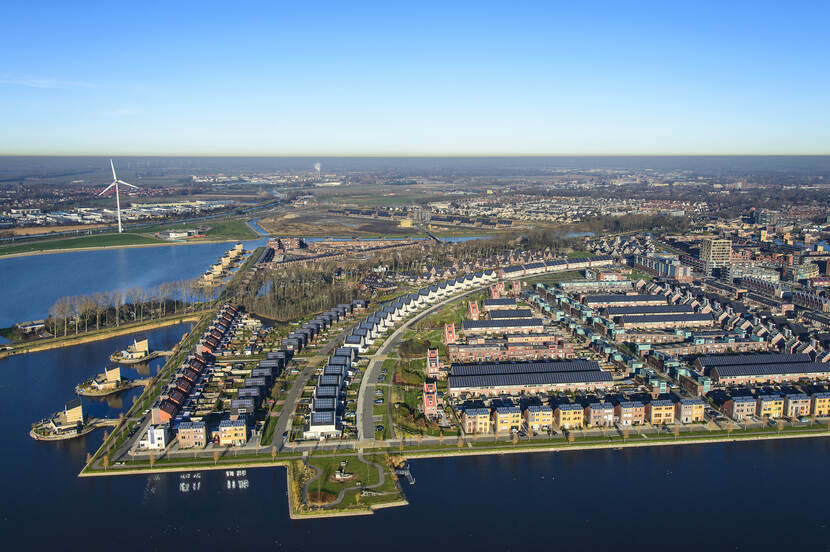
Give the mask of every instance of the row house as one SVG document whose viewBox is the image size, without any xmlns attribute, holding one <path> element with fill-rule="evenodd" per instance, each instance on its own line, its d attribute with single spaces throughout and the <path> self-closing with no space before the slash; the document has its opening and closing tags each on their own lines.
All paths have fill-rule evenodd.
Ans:
<svg viewBox="0 0 830 552">
<path fill-rule="evenodd" d="M 614 415 L 615 417 L 614 406 L 610 403 L 603 403 L 598 402 L 590 404 L 584 408 L 584 416 L 586 427 L 609 427 L 614 425 Z"/>
</svg>

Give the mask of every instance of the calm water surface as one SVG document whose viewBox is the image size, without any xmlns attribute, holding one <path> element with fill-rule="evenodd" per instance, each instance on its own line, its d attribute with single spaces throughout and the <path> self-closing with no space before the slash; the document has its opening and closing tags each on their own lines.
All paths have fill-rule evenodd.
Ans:
<svg viewBox="0 0 830 552">
<path fill-rule="evenodd" d="M 656 448 L 643 450 L 572 452 L 413 461 L 416 486 L 404 487 L 410 506 L 381 511 L 374 516 L 293 522 L 288 517 L 284 469 L 275 468 L 254 469 L 227 475 L 225 471 L 195 473 L 77 479 L 87 451 L 93 452 L 103 439 L 101 430 L 78 440 L 57 443 L 38 443 L 27 437 L 29 423 L 54 411 L 71 398 L 73 385 L 100 371 L 110 353 L 132 341 L 126 336 L 59 351 L 47 351 L 0 361 L 0 413 L 7 429 L 0 466 L 4 475 L 0 503 L 0 533 L 10 550 L 35 543 L 37 548 L 145 550 L 193 549 L 358 550 L 373 542 L 400 551 L 420 550 L 438 545 L 447 550 L 520 550 L 558 548 L 566 550 L 638 550 L 661 542 L 672 550 L 784 550 L 796 540 L 811 549 L 827 550 L 830 536 L 826 506 L 830 483 L 825 474 L 830 444 L 826 439 Z M 153 348 L 170 348 L 190 326 L 185 324 L 147 332 Z M 89 412 L 113 417 L 130 405 L 134 389 L 120 401 L 84 401 Z M 142 372 L 156 372 L 160 359 Z"/>
<path fill-rule="evenodd" d="M 6 327 L 21 321 L 45 318 L 56 300 L 64 296 L 84 295 L 105 291 L 127 290 L 136 287 L 151 288 L 165 282 L 196 278 L 231 247 L 233 243 L 212 243 L 207 244 L 179 245 L 113 249 L 94 251 L 83 251 L 0 259 L 0 327 Z M 243 242 L 249 250 L 264 244 L 266 239 Z"/>
</svg>

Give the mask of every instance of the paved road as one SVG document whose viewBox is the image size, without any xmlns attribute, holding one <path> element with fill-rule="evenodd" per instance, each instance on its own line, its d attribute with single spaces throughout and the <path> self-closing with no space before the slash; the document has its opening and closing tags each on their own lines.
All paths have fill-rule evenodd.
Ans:
<svg viewBox="0 0 830 552">
<path fill-rule="evenodd" d="M 295 411 L 303 390 L 309 380 L 316 370 L 318 362 L 327 358 L 332 350 L 336 348 L 349 333 L 355 324 L 351 324 L 336 336 L 332 338 L 319 350 L 315 356 L 310 358 L 306 367 L 299 375 L 291 387 L 283 405 L 279 416 L 274 434 L 272 444 L 275 445 L 279 443 L 277 448 L 281 451 L 285 449 L 285 443 L 282 437 L 283 433 L 289 429 L 293 420 L 293 415 Z"/>
<path fill-rule="evenodd" d="M 372 357 L 361 381 L 358 399 L 357 418 L 358 442 L 368 439 L 374 439 L 375 428 L 376 424 L 372 412 L 378 375 L 383 362 L 394 347 L 398 344 L 403 333 L 409 329 L 412 325 L 445 305 L 461 298 L 478 292 L 489 287 L 490 283 L 483 286 L 473 288 L 465 292 L 448 298 L 432 306 L 409 319 L 391 334 L 381 345 Z M 387 396 L 387 400 L 391 400 L 391 389 Z M 388 424 L 392 424 L 391 418 Z"/>
</svg>

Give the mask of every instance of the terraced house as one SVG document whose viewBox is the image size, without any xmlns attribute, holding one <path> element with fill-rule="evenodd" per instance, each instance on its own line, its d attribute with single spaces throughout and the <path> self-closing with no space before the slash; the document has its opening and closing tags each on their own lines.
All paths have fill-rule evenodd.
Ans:
<svg viewBox="0 0 830 552">
<path fill-rule="evenodd" d="M 490 411 L 486 408 L 470 408 L 464 410 L 462 414 L 462 425 L 463 429 L 466 434 L 485 434 L 490 432 Z"/>
<path fill-rule="evenodd" d="M 735 396 L 727 400 L 724 405 L 725 413 L 734 420 L 741 421 L 754 415 L 757 410 L 757 402 L 755 398 L 750 396 Z"/>
<path fill-rule="evenodd" d="M 546 429 L 552 426 L 553 422 L 553 410 L 551 406 L 537 405 L 529 405 L 524 412 L 525 423 L 529 429 L 534 430 Z"/>
<path fill-rule="evenodd" d="M 781 395 L 762 395 L 757 398 L 757 403 L 756 414 L 761 417 L 765 417 L 773 419 L 783 417 L 784 399 Z"/>
<path fill-rule="evenodd" d="M 555 414 L 555 424 L 561 429 L 571 429 L 582 428 L 584 424 L 584 410 L 582 406 L 577 404 L 561 404 L 556 407 Z"/>
<path fill-rule="evenodd" d="M 646 417 L 649 423 L 657 426 L 674 423 L 675 417 L 675 406 L 672 400 L 655 400 L 650 402 L 646 406 Z"/>
<path fill-rule="evenodd" d="M 609 403 L 592 403 L 585 407 L 585 422 L 587 427 L 608 427 L 614 425 L 614 406 Z"/>
<path fill-rule="evenodd" d="M 522 425 L 521 409 L 516 406 L 501 406 L 496 408 L 493 413 L 493 424 L 494 430 L 498 433 L 507 432 L 515 430 L 518 431 Z"/>
<path fill-rule="evenodd" d="M 812 408 L 812 413 L 817 416 L 826 416 L 830 415 L 830 393 L 823 392 L 813 394 L 811 398 Z"/>
<path fill-rule="evenodd" d="M 811 401 L 808 395 L 800 393 L 790 393 L 784 396 L 784 415 L 791 418 L 796 418 L 810 415 L 811 409 Z"/>
<path fill-rule="evenodd" d="M 705 404 L 703 400 L 698 398 L 694 398 L 690 399 L 683 399 L 676 404 L 676 417 L 684 424 L 701 422 L 704 420 Z"/>
</svg>

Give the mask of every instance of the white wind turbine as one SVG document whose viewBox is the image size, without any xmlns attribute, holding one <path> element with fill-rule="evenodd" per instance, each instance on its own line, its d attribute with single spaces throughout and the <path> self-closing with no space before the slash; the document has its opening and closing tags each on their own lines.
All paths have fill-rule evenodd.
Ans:
<svg viewBox="0 0 830 552">
<path fill-rule="evenodd" d="M 118 232 L 122 234 L 122 227 L 120 207 L 119 184 L 125 185 L 138 190 L 138 187 L 118 179 L 114 167 L 112 160 L 110 160 L 113 178 L 113 182 L 98 195 L 101 196 L 114 186 L 115 190 L 117 209 Z"/>
</svg>

